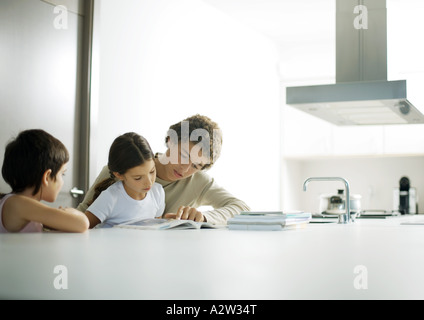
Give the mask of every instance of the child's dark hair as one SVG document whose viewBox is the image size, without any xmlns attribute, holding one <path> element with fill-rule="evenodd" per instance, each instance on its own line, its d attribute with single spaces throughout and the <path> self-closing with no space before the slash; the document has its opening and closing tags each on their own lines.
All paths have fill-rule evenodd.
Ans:
<svg viewBox="0 0 424 320">
<path fill-rule="evenodd" d="M 5 150 L 2 171 L 3 179 L 10 185 L 13 193 L 19 193 L 30 187 L 34 187 L 33 196 L 41 189 L 42 178 L 46 170 L 52 169 L 51 176 L 55 181 L 57 174 L 63 165 L 69 161 L 69 155 L 68 151 L 62 142 L 43 130 L 39 129 L 29 129 L 21 132 L 15 139 L 8 143 Z"/>
<path fill-rule="evenodd" d="M 147 161 L 153 159 L 154 155 L 149 144 L 145 138 L 133 132 L 128 132 L 116 138 L 112 144 L 109 151 L 108 165 L 110 173 L 110 177 L 102 181 L 95 186 L 95 192 L 93 198 L 89 204 L 93 203 L 100 193 L 116 182 L 113 172 L 117 172 L 120 174 L 125 174 L 127 170 L 143 164 Z"/>
</svg>

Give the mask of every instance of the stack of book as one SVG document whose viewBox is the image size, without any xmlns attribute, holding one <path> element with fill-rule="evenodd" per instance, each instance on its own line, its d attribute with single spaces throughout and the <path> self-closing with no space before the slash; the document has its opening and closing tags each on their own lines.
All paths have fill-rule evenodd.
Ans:
<svg viewBox="0 0 424 320">
<path fill-rule="evenodd" d="M 300 212 L 286 213 L 278 211 L 274 212 L 241 212 L 241 214 L 232 218 L 227 221 L 228 228 L 231 230 L 265 230 L 274 231 L 297 228 L 305 226 L 310 221 L 312 217 L 311 213 Z"/>
</svg>

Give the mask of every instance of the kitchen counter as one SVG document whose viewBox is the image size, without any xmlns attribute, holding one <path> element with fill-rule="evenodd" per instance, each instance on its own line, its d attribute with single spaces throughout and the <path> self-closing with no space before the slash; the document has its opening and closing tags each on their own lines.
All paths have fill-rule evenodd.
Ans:
<svg viewBox="0 0 424 320">
<path fill-rule="evenodd" d="M 404 222 L 424 221 L 424 216 L 397 217 L 388 219 L 361 219 L 350 225 L 328 224 L 310 224 L 301 229 L 269 232 L 259 231 L 231 231 L 226 229 L 146 231 L 123 229 L 95 229 L 82 234 L 47 233 L 39 234 L 0 234 L 0 298 L 37 299 L 258 299 L 424 299 L 424 225 L 403 225 Z"/>
</svg>

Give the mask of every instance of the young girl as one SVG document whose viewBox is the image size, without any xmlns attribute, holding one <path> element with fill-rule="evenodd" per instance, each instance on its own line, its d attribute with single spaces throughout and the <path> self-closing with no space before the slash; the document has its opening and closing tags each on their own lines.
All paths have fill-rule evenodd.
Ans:
<svg viewBox="0 0 424 320">
<path fill-rule="evenodd" d="M 3 178 L 12 188 L 11 194 L 0 194 L 0 233 L 13 232 L 41 232 L 44 226 L 60 231 L 75 232 L 83 232 L 87 230 L 89 225 L 88 220 L 82 212 L 72 208 L 52 208 L 39 201 L 54 202 L 63 184 L 63 177 L 69 157 L 68 151 L 61 142 L 43 130 L 27 130 L 22 132 L 6 146 L 2 171 Z"/>
<path fill-rule="evenodd" d="M 163 214 L 165 206 L 165 196 L 164 191 L 161 185 L 155 182 L 156 178 L 156 170 L 153 153 L 147 141 L 142 137 L 135 133 L 131 132 L 122 135 L 115 139 L 111 146 L 109 153 L 108 164 L 110 174 L 109 178 L 97 184 L 95 188 L 95 193 L 92 204 L 87 209 L 86 214 L 90 222 L 90 229 L 102 222 L 102 227 L 111 227 L 116 224 L 126 223 L 135 220 L 159 217 Z"/>
</svg>

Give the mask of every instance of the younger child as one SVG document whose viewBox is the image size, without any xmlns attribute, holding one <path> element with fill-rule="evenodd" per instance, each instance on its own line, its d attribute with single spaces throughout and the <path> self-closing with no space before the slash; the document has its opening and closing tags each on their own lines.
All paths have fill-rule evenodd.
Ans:
<svg viewBox="0 0 424 320">
<path fill-rule="evenodd" d="M 94 198 L 92 203 L 87 209 L 86 214 L 90 222 L 90 229 L 102 223 L 101 227 L 112 227 L 117 224 L 126 223 L 134 220 L 138 220 L 159 217 L 163 214 L 165 206 L 165 194 L 161 185 L 155 182 L 156 178 L 156 170 L 153 153 L 147 141 L 141 136 L 133 132 L 129 132 L 120 136 L 115 139 L 110 148 L 108 162 L 110 177 L 96 185 Z"/>
<path fill-rule="evenodd" d="M 83 232 L 88 229 L 89 223 L 85 215 L 81 212 L 72 208 L 52 208 L 39 201 L 54 202 L 63 185 L 63 177 L 69 157 L 67 149 L 59 140 L 42 130 L 35 129 L 21 132 L 17 137 L 6 146 L 2 170 L 2 176 L 12 189 L 10 194 L 0 194 L 0 233 L 15 232 L 41 232 L 44 226 L 60 231 L 75 232 Z"/>
</svg>

